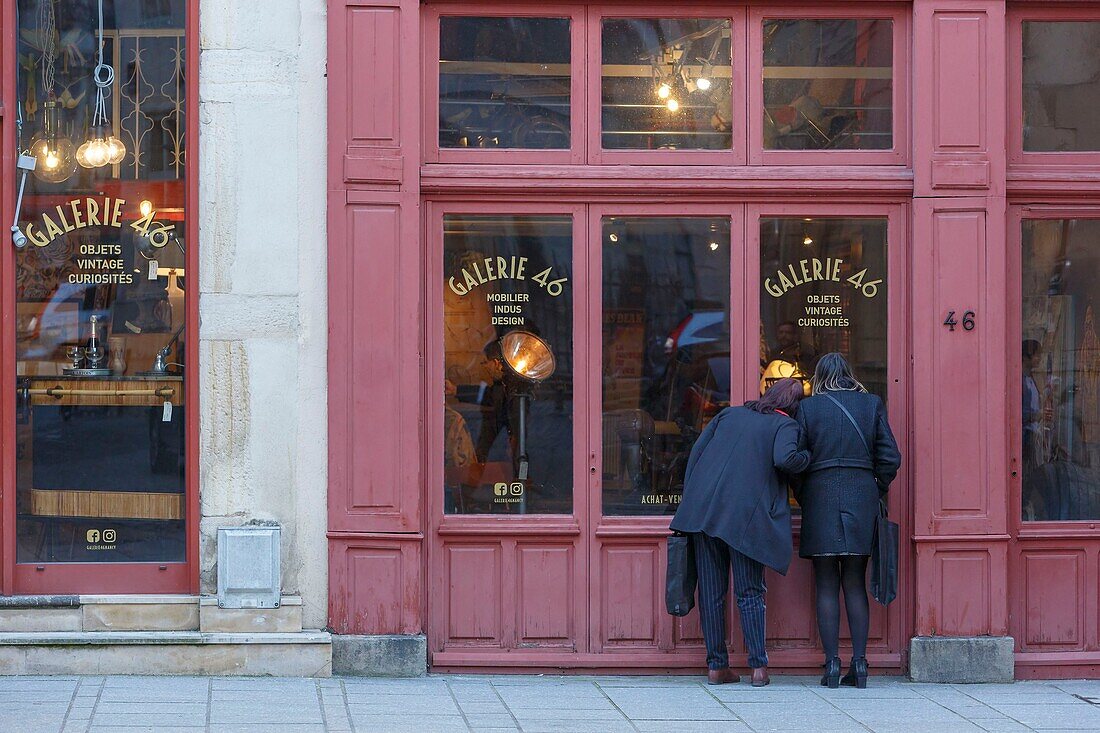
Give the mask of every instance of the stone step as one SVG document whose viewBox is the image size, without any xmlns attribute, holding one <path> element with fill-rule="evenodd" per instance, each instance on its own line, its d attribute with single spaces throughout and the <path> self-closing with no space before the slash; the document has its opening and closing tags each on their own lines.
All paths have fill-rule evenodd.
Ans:
<svg viewBox="0 0 1100 733">
<path fill-rule="evenodd" d="M 205 632 L 256 633 L 292 633 L 302 631 L 303 615 L 302 601 L 301 597 L 283 596 L 279 608 L 271 609 L 237 609 L 219 608 L 217 597 L 205 597 L 201 599 L 199 607 L 199 630 Z"/>
<path fill-rule="evenodd" d="M 329 677 L 332 667 L 331 634 L 318 629 L 292 633 L 211 633 L 196 631 L 106 631 L 0 632 L 0 675 L 48 675 L 65 674 L 116 675 L 150 674 L 159 675 L 243 675 Z"/>
</svg>

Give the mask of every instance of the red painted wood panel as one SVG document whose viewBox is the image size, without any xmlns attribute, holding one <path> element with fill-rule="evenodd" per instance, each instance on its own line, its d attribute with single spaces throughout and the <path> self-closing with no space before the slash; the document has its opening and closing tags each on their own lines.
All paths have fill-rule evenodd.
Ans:
<svg viewBox="0 0 1100 733">
<path fill-rule="evenodd" d="M 329 339 L 328 343 L 330 624 L 340 633 L 422 633 L 424 624 L 422 473 L 423 447 L 420 359 L 421 278 L 418 168 L 420 163 L 419 101 L 404 82 L 419 66 L 419 3 L 412 0 L 330 0 L 328 7 L 328 287 Z"/>
<path fill-rule="evenodd" d="M 917 195 L 1003 195 L 1005 166 L 1004 144 L 1005 136 L 1004 116 L 996 112 L 1005 108 L 1004 3 L 988 0 L 962 3 L 951 0 L 933 0 L 915 3 L 913 36 L 914 62 L 914 170 Z"/>
<path fill-rule="evenodd" d="M 422 630 L 420 580 L 421 557 L 419 540 L 415 538 L 393 539 L 381 535 L 374 537 L 352 538 L 329 538 L 330 588 L 339 591 L 330 593 L 330 626 L 338 633 L 375 634 L 403 634 L 418 633 Z"/>
<path fill-rule="evenodd" d="M 647 545 L 629 544 L 604 544 L 602 551 L 601 585 L 598 589 L 601 613 L 600 623 L 603 647 L 621 646 L 657 648 L 658 616 L 664 614 L 663 606 L 657 607 L 663 598 L 659 574 L 659 564 L 663 558 L 658 552 L 659 545 L 655 542 Z"/>
<path fill-rule="evenodd" d="M 546 545 L 520 543 L 516 550 L 517 570 L 517 590 L 515 596 L 515 623 L 520 647 L 550 646 L 575 648 L 576 628 L 574 616 L 574 597 L 576 580 L 574 576 L 575 552 L 573 545 Z"/>
<path fill-rule="evenodd" d="M 1033 551 L 1023 553 L 1025 607 L 1026 619 L 1022 648 L 1043 647 L 1083 647 L 1084 610 L 1083 605 L 1085 552 Z"/>
<path fill-rule="evenodd" d="M 502 550 L 499 544 L 458 544 L 445 547 L 447 562 L 447 644 L 503 645 L 504 637 L 502 606 L 507 602 L 503 595 Z"/>
</svg>

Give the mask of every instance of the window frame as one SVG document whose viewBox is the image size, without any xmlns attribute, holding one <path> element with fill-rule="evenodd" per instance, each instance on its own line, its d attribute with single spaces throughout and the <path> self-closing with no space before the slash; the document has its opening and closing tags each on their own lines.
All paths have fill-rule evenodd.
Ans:
<svg viewBox="0 0 1100 733">
<path fill-rule="evenodd" d="M 427 163 L 552 164 L 581 164 L 585 160 L 584 138 L 587 114 L 584 85 L 585 76 L 577 71 L 584 66 L 585 40 L 585 7 L 578 5 L 563 4 L 553 7 L 531 4 L 505 5 L 482 3 L 463 3 L 452 5 L 426 5 L 423 10 L 422 35 L 422 106 L 423 118 L 422 161 Z M 481 148 L 446 148 L 439 145 L 439 108 L 440 20 L 445 17 L 569 18 L 570 25 L 570 147 L 566 149 L 545 150 L 514 148 L 485 149 Z"/>
<path fill-rule="evenodd" d="M 200 590 L 199 563 L 201 510 L 199 492 L 199 424 L 201 420 L 199 352 L 199 127 L 199 81 L 200 29 L 198 0 L 184 0 L 185 96 L 185 243 L 185 331 L 184 352 L 187 365 L 184 374 L 185 431 L 184 436 L 185 464 L 185 553 L 183 562 L 17 563 L 16 461 L 14 448 L 0 449 L 0 487 L 4 488 L 0 502 L 0 588 L 4 595 L 25 594 L 198 594 Z M 16 367 L 14 349 L 0 347 L 0 376 L 5 386 L 0 397 L 0 445 L 15 446 L 15 384 Z M 0 247 L 0 292 L 4 293 L 0 308 L 6 317 L 0 319 L 0 344 L 14 344 L 14 319 L 5 315 L 15 312 L 14 249 L 9 242 Z M 0 207 L 7 222 L 15 217 L 16 180 L 16 127 L 11 117 L 0 120 L 4 150 L 1 159 L 6 183 Z M 6 99 L 17 100 L 17 45 L 11 32 L 0 67 L 4 71 L 0 86 Z M 15 3 L 4 3 L 2 19 L 8 29 L 16 28 Z"/>
<path fill-rule="evenodd" d="M 910 80 L 911 60 L 910 7 L 889 3 L 873 5 L 860 3 L 823 8 L 815 6 L 754 6 L 750 8 L 748 22 L 749 42 L 747 126 L 749 133 L 749 165 L 910 165 Z M 819 150 L 807 151 L 765 150 L 763 140 L 763 21 L 772 20 L 826 20 L 831 19 L 892 20 L 892 148 L 884 150 Z"/>
<path fill-rule="evenodd" d="M 1028 21 L 1053 22 L 1091 21 L 1100 23 L 1100 7 L 1094 6 L 1076 7 L 1042 7 L 1032 6 L 1010 7 L 1007 16 L 1007 47 L 1008 115 L 1007 134 L 1008 166 L 1013 167 L 1035 166 L 1043 168 L 1049 173 L 1051 168 L 1063 167 L 1100 167 L 1100 150 L 1063 152 L 1051 151 L 1028 151 L 1024 150 L 1023 69 L 1023 23 Z"/>
</svg>

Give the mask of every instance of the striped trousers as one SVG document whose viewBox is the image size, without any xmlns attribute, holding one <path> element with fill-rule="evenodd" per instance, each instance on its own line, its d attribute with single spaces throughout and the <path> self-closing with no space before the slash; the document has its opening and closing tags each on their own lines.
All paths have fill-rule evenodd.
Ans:
<svg viewBox="0 0 1100 733">
<path fill-rule="evenodd" d="M 703 634 L 707 651 L 708 669 L 721 669 L 729 666 L 728 652 L 725 642 L 726 597 L 728 592 L 731 564 L 733 575 L 733 585 L 739 611 L 741 627 L 748 654 L 749 667 L 755 668 L 767 666 L 768 660 L 765 648 L 765 596 L 766 590 L 763 565 L 733 549 L 722 540 L 700 533 L 694 533 L 693 540 L 698 575 L 699 607 Z"/>
</svg>

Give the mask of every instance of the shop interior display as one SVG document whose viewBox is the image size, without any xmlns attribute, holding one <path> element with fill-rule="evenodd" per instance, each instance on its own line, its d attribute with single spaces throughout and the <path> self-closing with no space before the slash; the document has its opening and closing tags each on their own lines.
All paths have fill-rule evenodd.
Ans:
<svg viewBox="0 0 1100 733">
<path fill-rule="evenodd" d="M 584 71 L 570 68 L 570 21 L 565 18 L 446 18 L 441 19 L 440 96 L 440 147 L 563 149 L 570 147 L 571 91 L 571 76 Z M 603 20 L 601 80 L 602 144 L 605 149 L 730 149 L 734 117 L 731 89 L 733 50 L 730 21 L 721 19 L 617 19 Z M 888 149 L 892 146 L 892 23 L 887 20 L 780 20 L 766 20 L 763 25 L 764 148 L 793 150 Z"/>
<path fill-rule="evenodd" d="M 17 413 L 17 562 L 182 561 L 184 546 L 184 400 L 186 291 L 183 1 L 173 0 L 153 6 L 123 8 L 110 3 L 73 4 L 49 0 L 20 0 L 18 8 L 19 101 L 16 127 L 23 181 L 12 236 L 15 244 Z"/>
</svg>

